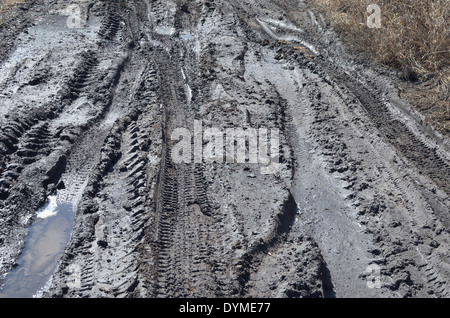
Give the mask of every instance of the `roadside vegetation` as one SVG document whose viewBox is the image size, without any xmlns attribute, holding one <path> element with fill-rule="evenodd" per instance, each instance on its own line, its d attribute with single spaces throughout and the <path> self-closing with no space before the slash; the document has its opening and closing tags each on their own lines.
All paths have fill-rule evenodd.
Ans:
<svg viewBox="0 0 450 318">
<path fill-rule="evenodd" d="M 400 76 L 406 81 L 405 86 L 404 96 L 415 105 L 441 130 L 450 133 L 450 9 L 449 0 L 385 0 L 381 1 L 371 0 L 315 0 L 320 10 L 326 14 L 334 28 L 341 36 L 344 42 L 353 50 L 368 56 L 374 61 L 387 65 L 399 71 Z M 368 28 L 367 21 L 373 12 L 368 12 L 367 7 L 372 4 L 377 4 L 381 10 L 381 26 L 377 28 Z"/>
<path fill-rule="evenodd" d="M 10 9 L 15 5 L 24 2 L 24 0 L 0 0 L 0 25 L 7 21 L 9 14 Z"/>
</svg>

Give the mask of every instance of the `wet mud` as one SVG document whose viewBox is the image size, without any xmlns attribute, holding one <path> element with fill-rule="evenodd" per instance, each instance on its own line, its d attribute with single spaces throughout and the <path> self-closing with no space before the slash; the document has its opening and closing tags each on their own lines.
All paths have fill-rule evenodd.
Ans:
<svg viewBox="0 0 450 318">
<path fill-rule="evenodd" d="M 0 274 L 12 273 L 27 252 L 26 242 L 33 239 L 33 225 L 40 221 L 35 215 L 52 194 L 73 207 L 73 229 L 50 279 L 38 296 L 45 297 L 449 297 L 450 262 L 449 258 L 450 156 L 448 141 L 397 95 L 395 79 L 389 71 L 354 59 L 343 47 L 327 23 L 308 1 L 273 0 L 253 1 L 73 1 L 80 9 L 80 25 L 67 12 L 67 1 L 49 1 L 28 1 L 21 19 L 27 21 L 0 31 L 1 40 L 9 43 L 0 54 Z M 212 140 L 194 133 L 198 122 L 204 131 L 213 128 L 226 139 L 232 128 L 250 132 L 278 131 L 278 140 L 268 139 L 278 153 L 267 162 L 227 161 L 226 155 L 210 160 L 198 159 L 196 149 L 211 149 Z M 181 141 L 172 134 L 180 128 L 191 133 L 192 159 L 180 163 L 173 160 Z"/>
</svg>

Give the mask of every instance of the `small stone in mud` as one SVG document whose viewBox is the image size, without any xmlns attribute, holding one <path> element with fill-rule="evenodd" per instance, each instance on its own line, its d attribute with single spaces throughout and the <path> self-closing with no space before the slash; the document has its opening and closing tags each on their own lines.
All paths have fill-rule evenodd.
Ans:
<svg viewBox="0 0 450 318">
<path fill-rule="evenodd" d="M 108 243 L 106 241 L 102 240 L 98 240 L 97 243 L 100 247 L 106 248 L 108 245 Z"/>
<path fill-rule="evenodd" d="M 188 14 L 190 13 L 190 12 L 187 5 L 182 5 L 180 8 L 180 10 Z"/>
<path fill-rule="evenodd" d="M 395 221 L 391 223 L 390 226 L 390 227 L 395 228 L 401 225 L 401 222 L 397 221 Z"/>
<path fill-rule="evenodd" d="M 437 241 L 433 240 L 429 243 L 429 246 L 433 247 L 434 248 L 440 247 L 438 246 L 440 245 Z"/>
</svg>

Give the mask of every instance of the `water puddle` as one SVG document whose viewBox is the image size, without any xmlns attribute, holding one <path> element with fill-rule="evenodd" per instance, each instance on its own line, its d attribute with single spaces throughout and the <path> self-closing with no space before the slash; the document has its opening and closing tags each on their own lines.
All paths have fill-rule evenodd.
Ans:
<svg viewBox="0 0 450 318">
<path fill-rule="evenodd" d="M 37 212 L 36 219 L 29 229 L 29 233 L 23 251 L 17 262 L 18 266 L 3 278 L 0 290 L 0 298 L 29 298 L 36 297 L 50 279 L 65 248 L 70 238 L 74 222 L 74 213 L 72 204 L 68 203 L 59 202 L 57 196 L 50 196 L 47 204 Z"/>
</svg>

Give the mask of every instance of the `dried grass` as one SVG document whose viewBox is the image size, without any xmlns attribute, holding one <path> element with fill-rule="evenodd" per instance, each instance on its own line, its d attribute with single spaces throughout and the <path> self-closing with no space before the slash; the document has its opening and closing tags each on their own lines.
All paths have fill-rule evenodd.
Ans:
<svg viewBox="0 0 450 318">
<path fill-rule="evenodd" d="M 424 82 L 417 93 L 428 95 L 429 100 L 433 102 L 433 117 L 437 118 L 447 126 L 450 118 L 449 108 L 450 92 L 450 11 L 449 0 L 384 0 L 380 1 L 372 0 L 315 0 L 320 8 L 329 18 L 334 28 L 353 49 L 363 52 L 378 62 L 385 64 L 399 70 L 403 78 L 413 82 L 417 81 Z M 371 4 L 377 4 L 381 9 L 381 28 L 368 28 L 367 23 L 368 14 L 367 7 Z"/>
<path fill-rule="evenodd" d="M 24 2 L 24 0 L 0 0 L 0 24 L 2 24 L 7 21 L 8 15 L 8 13 L 13 6 Z"/>
</svg>

